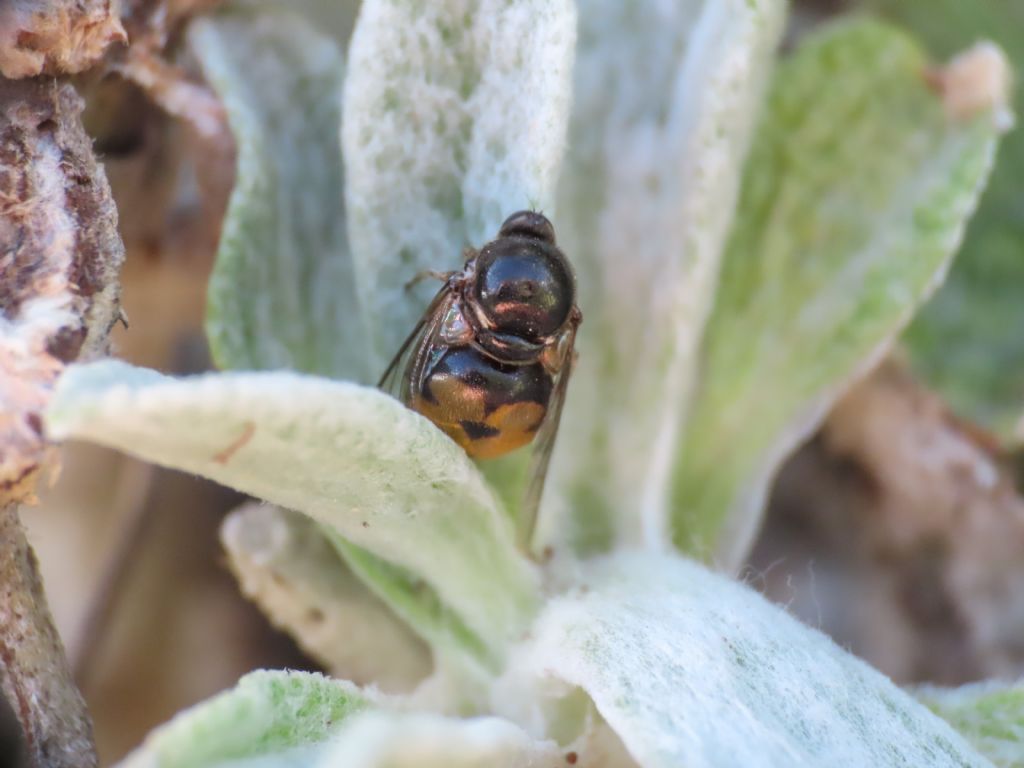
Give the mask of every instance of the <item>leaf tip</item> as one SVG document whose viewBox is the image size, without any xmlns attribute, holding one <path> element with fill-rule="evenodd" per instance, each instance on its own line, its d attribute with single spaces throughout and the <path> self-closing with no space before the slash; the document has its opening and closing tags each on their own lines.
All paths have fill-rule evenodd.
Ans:
<svg viewBox="0 0 1024 768">
<path fill-rule="evenodd" d="M 953 120 L 961 122 L 973 119 L 984 114 L 990 114 L 995 128 L 999 133 L 1005 133 L 1013 127 L 1015 120 L 1010 103 L 1010 96 L 1013 85 L 1013 74 L 1011 66 L 1004 52 L 993 42 L 981 41 L 957 55 L 944 67 L 930 71 L 927 75 L 927 81 L 940 93 L 947 115 Z"/>
</svg>

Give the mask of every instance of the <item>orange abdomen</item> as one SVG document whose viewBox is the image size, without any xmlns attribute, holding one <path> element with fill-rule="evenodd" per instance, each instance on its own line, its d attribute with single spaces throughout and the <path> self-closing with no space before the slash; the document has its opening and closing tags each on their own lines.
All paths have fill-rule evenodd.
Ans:
<svg viewBox="0 0 1024 768">
<path fill-rule="evenodd" d="M 498 362 L 473 347 L 450 348 L 425 367 L 419 382 L 411 382 L 410 406 L 427 417 L 461 446 L 473 458 L 495 458 L 530 443 L 543 421 L 552 389 L 552 378 L 539 362 L 523 365 L 511 365 Z"/>
</svg>

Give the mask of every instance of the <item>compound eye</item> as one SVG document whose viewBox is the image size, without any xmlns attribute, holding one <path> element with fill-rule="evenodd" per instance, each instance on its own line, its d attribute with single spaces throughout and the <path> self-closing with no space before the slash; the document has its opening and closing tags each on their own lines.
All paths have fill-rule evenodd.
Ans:
<svg viewBox="0 0 1024 768">
<path fill-rule="evenodd" d="M 509 216 L 502 225 L 498 237 L 519 236 L 538 239 L 551 244 L 555 244 L 555 232 L 552 224 L 543 214 L 532 211 L 519 211 Z"/>
</svg>

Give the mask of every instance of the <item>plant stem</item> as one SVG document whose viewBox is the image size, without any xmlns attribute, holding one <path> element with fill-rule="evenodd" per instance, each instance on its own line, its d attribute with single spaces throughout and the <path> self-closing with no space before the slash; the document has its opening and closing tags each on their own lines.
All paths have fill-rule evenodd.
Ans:
<svg viewBox="0 0 1024 768">
<path fill-rule="evenodd" d="M 36 557 L 28 542 L 15 505 L 0 506 L 0 692 L 10 705 L 22 729 L 29 767 L 34 768 L 94 768 L 98 765 L 90 720 L 82 697 L 73 684 L 61 640 L 54 625 L 43 591 Z"/>
</svg>

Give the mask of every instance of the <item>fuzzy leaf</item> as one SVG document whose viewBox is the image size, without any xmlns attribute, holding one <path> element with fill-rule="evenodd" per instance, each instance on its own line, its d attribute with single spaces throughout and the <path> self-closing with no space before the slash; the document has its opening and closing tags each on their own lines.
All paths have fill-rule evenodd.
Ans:
<svg viewBox="0 0 1024 768">
<path fill-rule="evenodd" d="M 365 0 L 353 34 L 344 98 L 343 145 L 347 169 L 346 198 L 350 235 L 360 294 L 370 300 L 373 370 L 379 374 L 421 315 L 432 288 L 422 288 L 418 299 L 403 288 L 419 271 L 461 268 L 465 245 L 478 246 L 495 235 L 503 219 L 515 210 L 531 207 L 550 209 L 565 141 L 575 29 L 574 4 L 569 0 L 438 0 L 426 4 L 402 0 Z"/>
<path fill-rule="evenodd" d="M 446 606 L 437 593 L 425 587 L 423 580 L 410 571 L 390 563 L 355 545 L 328 530 L 328 538 L 347 565 L 374 593 L 411 626 L 419 629 L 425 638 L 433 643 L 434 649 L 441 652 L 443 661 L 452 661 L 450 647 L 481 660 L 489 661 L 492 657 L 487 647 L 466 625 L 459 615 Z M 465 670 L 456 670 L 457 675 Z"/>
<path fill-rule="evenodd" d="M 918 698 L 934 712 L 949 723 L 999 768 L 1024 768 L 1024 687 L 1021 683 L 1011 684 L 991 682 L 970 685 L 955 689 L 924 687 L 914 691 Z"/>
<path fill-rule="evenodd" d="M 548 604 L 494 696 L 499 712 L 523 704 L 513 715 L 540 726 L 537 713 L 557 709 L 557 700 L 582 687 L 640 765 L 649 768 L 684 766 L 691 768 L 793 768 L 831 766 L 875 768 L 918 766 L 990 766 L 951 728 L 869 666 L 845 652 L 820 633 L 806 627 L 750 589 L 680 557 L 643 552 L 596 559 L 581 568 L 576 589 Z"/>
<path fill-rule="evenodd" d="M 188 41 L 225 106 L 237 144 L 237 177 L 224 222 L 215 268 L 210 278 L 207 332 L 215 359 L 221 367 L 239 369 L 291 369 L 368 382 L 365 314 L 356 289 L 345 227 L 342 162 L 338 134 L 344 65 L 338 45 L 298 17 L 265 9 L 258 14 L 242 13 L 198 20 L 190 26 Z"/>
<path fill-rule="evenodd" d="M 1024 132 L 1018 127 L 1004 139 L 990 184 L 967 231 L 965 242 L 944 286 L 924 308 L 904 336 L 914 369 L 939 389 L 959 412 L 1008 437 L 1024 416 L 1024 336 L 1018 330 L 1024 326 L 1024 304 L 1020 299 L 1024 278 L 1024 196 L 1020 180 L 1024 177 Z M 1024 102 L 1024 5 L 1003 0 L 872 0 L 868 6 L 902 22 L 937 53 L 947 57 L 980 39 L 992 39 L 1004 48 L 1016 71 L 1014 101 L 1018 106 Z"/>
<path fill-rule="evenodd" d="M 73 368 L 60 380 L 47 420 L 51 437 L 86 439 L 133 453 L 140 458 L 200 475 L 312 517 L 352 543 L 410 574 L 427 603 L 441 606 L 445 621 L 413 627 L 439 648 L 491 665 L 531 619 L 538 603 L 538 577 L 533 567 L 514 547 L 511 525 L 467 455 L 428 421 L 375 389 L 290 373 L 224 373 L 177 380 L 113 361 Z"/>
<path fill-rule="evenodd" d="M 347 768 L 547 768 L 566 764 L 564 758 L 552 742 L 536 741 L 512 723 L 495 718 L 457 720 L 430 714 L 397 714 L 381 712 L 369 712 L 352 721 L 345 729 L 332 750 L 328 752 L 318 768 L 343 766 Z"/>
<path fill-rule="evenodd" d="M 581 0 L 579 45 L 567 165 L 559 192 L 562 245 L 578 269 L 583 317 L 578 358 L 550 484 L 552 503 L 564 506 L 557 514 L 545 514 L 549 525 L 568 523 L 564 530 L 550 529 L 545 537 L 586 552 L 607 548 L 614 539 L 663 547 L 668 542 L 667 505 L 670 473 L 695 369 L 694 358 L 717 278 L 719 261 L 733 213 L 744 155 L 785 13 L 784 0 L 689 0 L 673 2 L 622 3 L 617 0 Z"/>
<path fill-rule="evenodd" d="M 423 643 L 357 579 L 332 545 L 330 533 L 305 516 L 267 504 L 250 502 L 230 513 L 221 528 L 221 540 L 243 591 L 281 628 L 289 632 L 306 652 L 321 662 L 335 676 L 363 684 L 374 683 L 386 691 L 408 691 L 430 673 L 430 655 Z"/>
<path fill-rule="evenodd" d="M 344 768 L 430 768 L 434 766 L 470 768 L 553 766 L 565 761 L 553 743 L 534 740 L 514 724 L 495 718 L 456 720 L 432 714 L 400 713 L 387 709 L 397 704 L 362 691 L 346 681 L 332 680 L 317 674 L 261 671 L 244 676 L 235 688 L 178 714 L 174 719 L 153 731 L 141 746 L 121 763 L 118 768 Z"/>
<path fill-rule="evenodd" d="M 235 688 L 180 713 L 169 722 L 153 731 L 141 746 L 122 762 L 118 768 L 207 768 L 227 762 L 278 755 L 277 759 L 261 762 L 268 768 L 309 765 L 297 758 L 314 754 L 319 744 L 338 731 L 345 719 L 374 703 L 352 684 L 309 673 L 260 671 L 244 676 Z"/>
<path fill-rule="evenodd" d="M 239 150 L 238 171 L 211 282 L 207 324 L 212 347 L 221 367 L 240 369 L 286 368 L 361 381 L 370 379 L 364 309 L 355 288 L 345 228 L 342 195 L 343 176 L 339 134 L 343 65 L 339 47 L 305 22 L 274 10 L 272 2 L 250 3 L 249 12 L 199 21 L 191 29 L 191 44 L 227 108 Z M 306 572 L 303 586 L 314 591 L 303 598 L 292 591 L 283 602 L 275 581 L 264 582 L 250 560 L 245 560 L 248 589 L 255 589 L 254 579 L 265 585 L 257 597 L 274 620 L 298 632 L 303 615 L 295 598 L 317 601 L 314 573 Z M 337 580 L 341 571 L 350 584 L 344 614 L 355 623 L 374 625 L 387 610 L 365 590 L 361 593 L 350 570 L 341 563 L 319 577 Z M 307 0 L 296 7 L 340 35 L 355 16 L 352 2 L 328 9 L 323 3 Z M 372 668 L 380 661 L 350 653 L 345 664 L 355 673 Z M 309 648 L 323 632 L 304 625 L 298 641 Z M 441 616 L 434 599 L 417 617 Z M 379 593 L 394 593 L 396 586 L 387 581 L 372 586 Z M 371 556 L 350 546 L 351 555 L 369 563 Z M 391 573 L 381 564 L 372 574 L 385 579 Z M 336 661 L 337 650 L 317 647 Z M 393 666 L 384 674 L 386 683 L 398 670 Z M 323 615 L 338 617 L 338 608 Z M 243 536 L 236 526 L 236 543 Z M 414 598 L 428 597 L 422 590 Z"/>
<path fill-rule="evenodd" d="M 757 528 L 767 487 L 779 462 L 813 429 L 838 394 L 880 357 L 920 303 L 941 280 L 989 173 L 999 132 L 990 113 L 973 119 L 953 119 L 925 78 L 928 63 L 914 42 L 883 24 L 865 21 L 839 25 L 805 41 L 796 54 L 779 68 L 747 170 L 735 227 L 725 257 L 720 287 L 704 343 L 701 377 L 674 487 L 675 542 L 682 549 L 712 558 L 722 567 L 735 567 L 744 555 Z"/>
</svg>

